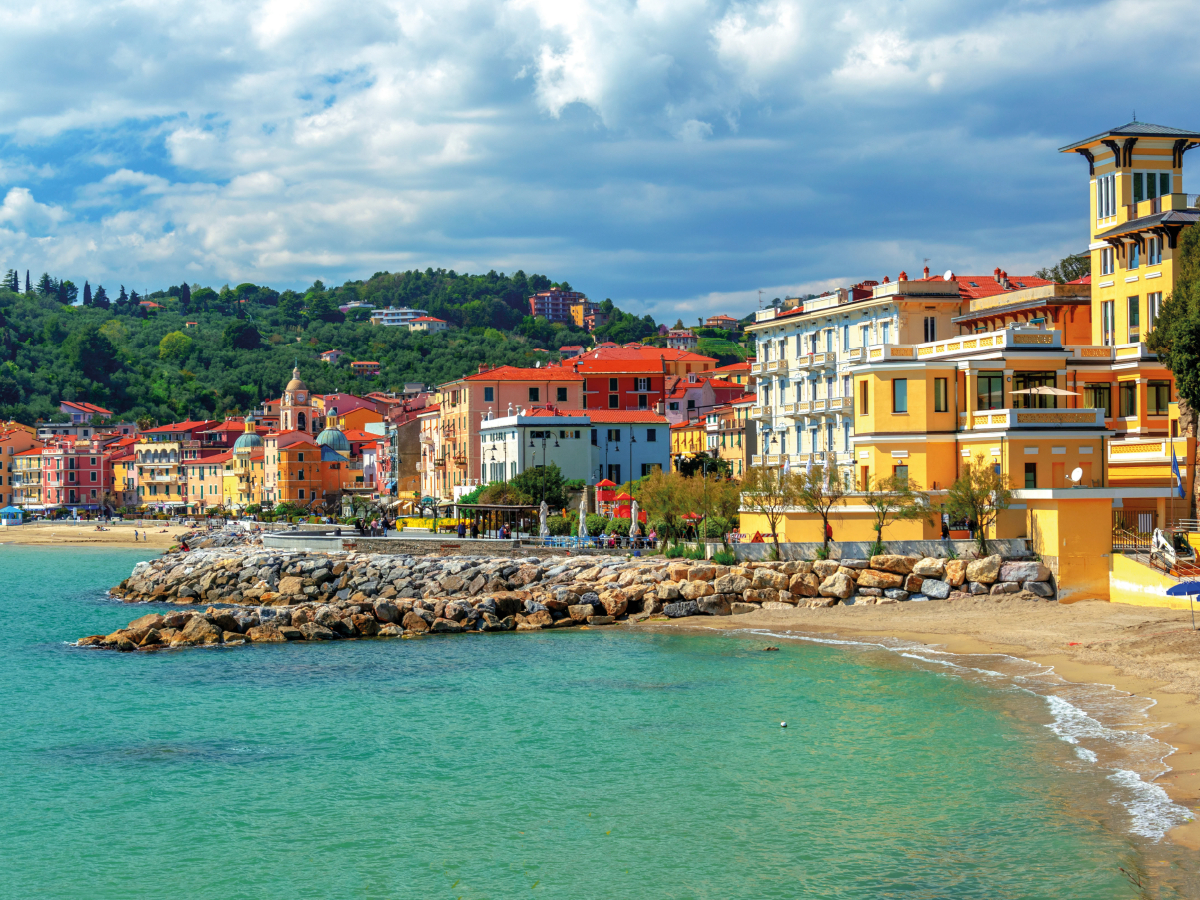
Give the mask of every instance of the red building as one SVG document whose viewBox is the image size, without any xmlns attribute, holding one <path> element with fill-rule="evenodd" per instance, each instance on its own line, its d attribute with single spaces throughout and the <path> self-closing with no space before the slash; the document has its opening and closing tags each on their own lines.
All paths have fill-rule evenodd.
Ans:
<svg viewBox="0 0 1200 900">
<path fill-rule="evenodd" d="M 112 490 L 112 469 L 100 442 L 94 441 L 64 441 L 41 448 L 43 504 L 50 507 L 66 507 L 79 510 L 98 510 Z"/>
</svg>

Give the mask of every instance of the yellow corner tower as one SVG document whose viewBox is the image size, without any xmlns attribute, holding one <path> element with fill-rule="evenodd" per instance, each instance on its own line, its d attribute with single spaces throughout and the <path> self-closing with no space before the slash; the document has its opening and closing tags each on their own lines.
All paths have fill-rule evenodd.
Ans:
<svg viewBox="0 0 1200 900">
<path fill-rule="evenodd" d="M 1182 157 L 1189 150 L 1200 145 L 1200 133 L 1135 121 L 1061 148 L 1061 152 L 1078 153 L 1088 161 L 1091 188 L 1089 225 L 1092 284 L 1092 342 L 1104 346 L 1141 343 L 1153 327 L 1163 300 L 1173 289 L 1173 259 L 1180 230 L 1200 220 L 1196 195 L 1185 194 L 1182 182 Z"/>
</svg>

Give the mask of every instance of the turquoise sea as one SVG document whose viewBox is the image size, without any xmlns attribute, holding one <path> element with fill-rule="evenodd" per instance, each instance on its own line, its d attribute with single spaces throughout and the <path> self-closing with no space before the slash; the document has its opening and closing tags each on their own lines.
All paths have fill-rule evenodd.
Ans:
<svg viewBox="0 0 1200 900">
<path fill-rule="evenodd" d="M 7 898 L 512 898 L 1039 898 L 1193 897 L 1189 857 L 1158 838 L 1183 813 L 1138 777 L 1164 750 L 1134 722 L 1142 707 L 1069 687 L 1019 661 L 757 635 L 715 635 L 599 630 L 117 654 L 68 646 L 81 635 L 113 631 L 143 610 L 108 600 L 103 592 L 144 556 L 137 551 L 0 546 L 3 619 L 0 631 L 0 896 Z M 1118 867 L 1150 888 L 1140 894 Z"/>
</svg>

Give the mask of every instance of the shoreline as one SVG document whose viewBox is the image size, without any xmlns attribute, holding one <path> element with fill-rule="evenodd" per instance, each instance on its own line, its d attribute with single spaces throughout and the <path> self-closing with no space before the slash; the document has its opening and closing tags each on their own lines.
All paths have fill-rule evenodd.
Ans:
<svg viewBox="0 0 1200 900">
<path fill-rule="evenodd" d="M 801 635 L 825 636 L 867 642 L 872 638 L 894 638 L 961 655 L 1000 654 L 1049 667 L 1065 681 L 1077 684 L 1110 686 L 1128 695 L 1153 701 L 1145 713 L 1151 736 L 1174 749 L 1164 759 L 1165 772 L 1150 782 L 1164 789 L 1171 801 L 1198 816 L 1169 830 L 1165 839 L 1187 850 L 1200 850 L 1200 705 L 1197 701 L 1200 692 L 1187 686 L 1187 678 L 1152 678 L 1130 656 L 1120 660 L 1080 657 L 1112 656 L 1119 653 L 1099 632 L 1092 641 L 1074 641 L 1058 648 L 1047 646 L 1054 639 L 1050 634 L 1042 641 L 1020 640 L 1009 634 L 1003 639 L 971 633 L 970 620 L 957 619 L 968 628 L 939 630 L 915 628 L 899 619 L 910 606 L 904 603 L 899 611 L 883 607 L 836 607 L 829 610 L 763 611 L 740 616 L 660 620 L 649 623 L 657 627 L 691 629 L 708 632 L 740 632 L 750 637 L 757 629 Z M 1167 614 L 1157 618 L 1158 635 L 1173 635 L 1180 612 L 1087 601 L 1077 604 L 1054 605 L 1053 612 L 1085 605 L 1102 608 L 1087 619 L 1106 619 L 1115 612 L 1120 618 L 1141 616 L 1146 612 Z M 842 621 L 830 621 L 829 613 L 839 610 L 849 613 L 857 608 L 868 615 L 835 616 Z M 1194 635 L 1194 647 L 1200 652 L 1200 632 L 1192 633 L 1187 619 L 1187 632 Z M 1200 679 L 1200 667 L 1193 662 L 1194 678 Z M 877 621 L 883 612 L 894 624 Z"/>
<path fill-rule="evenodd" d="M 193 530 L 178 525 L 163 527 L 163 523 L 155 522 L 145 528 L 135 526 L 131 523 L 115 523 L 105 526 L 107 531 L 95 531 L 96 521 L 75 524 L 67 521 L 29 523 L 0 530 L 0 544 L 27 546 L 90 546 L 112 548 L 147 548 L 161 551 L 176 545 L 181 537 Z M 133 530 L 138 531 L 138 541 L 134 541 Z"/>
</svg>

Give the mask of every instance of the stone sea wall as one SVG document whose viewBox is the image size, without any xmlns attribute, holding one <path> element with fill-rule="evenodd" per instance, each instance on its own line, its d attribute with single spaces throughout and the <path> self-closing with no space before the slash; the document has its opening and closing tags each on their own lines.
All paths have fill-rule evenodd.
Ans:
<svg viewBox="0 0 1200 900">
<path fill-rule="evenodd" d="M 1027 560 L 1005 562 L 998 556 L 972 562 L 883 555 L 869 560 L 762 562 L 730 567 L 689 561 L 585 556 L 547 560 L 536 558 L 422 557 L 360 553 L 313 554 L 254 548 L 224 548 L 172 554 L 141 564 L 111 593 L 130 602 L 164 602 L 175 607 L 143 615 L 112 634 L 85 637 L 78 644 L 129 651 L 200 645 L 378 637 L 413 637 L 429 633 L 520 631 L 612 624 L 631 619 L 744 614 L 758 609 L 821 608 L 842 603 L 896 603 L 908 600 L 1016 595 L 1030 599 L 1053 599 L 1054 590 L 1045 567 Z"/>
</svg>

